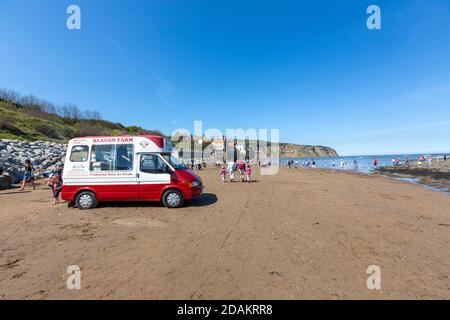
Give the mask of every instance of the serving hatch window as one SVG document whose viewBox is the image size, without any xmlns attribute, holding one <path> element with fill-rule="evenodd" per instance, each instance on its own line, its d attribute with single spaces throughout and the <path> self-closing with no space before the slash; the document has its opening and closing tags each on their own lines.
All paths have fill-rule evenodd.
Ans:
<svg viewBox="0 0 450 320">
<path fill-rule="evenodd" d="M 113 144 L 109 145 L 95 145 L 92 147 L 91 160 L 91 171 L 131 171 L 133 168 L 133 153 L 134 149 L 132 144 L 118 144 L 116 145 Z"/>
<path fill-rule="evenodd" d="M 70 161 L 73 162 L 84 162 L 88 160 L 89 151 L 89 147 L 86 145 L 80 145 L 76 146 L 73 146 L 71 150 Z"/>
</svg>

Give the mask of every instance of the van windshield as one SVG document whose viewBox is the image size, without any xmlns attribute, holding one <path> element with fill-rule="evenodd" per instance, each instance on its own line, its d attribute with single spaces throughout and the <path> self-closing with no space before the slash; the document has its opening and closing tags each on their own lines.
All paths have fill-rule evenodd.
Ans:
<svg viewBox="0 0 450 320">
<path fill-rule="evenodd" d="M 165 160 L 170 163 L 173 168 L 177 170 L 184 170 L 185 168 L 185 166 L 176 158 L 170 154 L 168 153 L 161 154 Z"/>
</svg>

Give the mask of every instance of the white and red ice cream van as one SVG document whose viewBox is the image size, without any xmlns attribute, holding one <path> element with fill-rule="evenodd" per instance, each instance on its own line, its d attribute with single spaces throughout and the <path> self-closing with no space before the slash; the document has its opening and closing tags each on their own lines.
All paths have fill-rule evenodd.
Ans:
<svg viewBox="0 0 450 320">
<path fill-rule="evenodd" d="M 166 207 L 173 208 L 182 206 L 184 201 L 201 195 L 203 187 L 201 178 L 193 172 L 185 168 L 172 154 L 172 143 L 162 137 L 156 136 L 113 136 L 109 137 L 83 137 L 70 140 L 66 157 L 63 174 L 62 199 L 73 203 L 81 210 L 94 208 L 98 202 L 107 201 L 162 201 Z"/>
</svg>

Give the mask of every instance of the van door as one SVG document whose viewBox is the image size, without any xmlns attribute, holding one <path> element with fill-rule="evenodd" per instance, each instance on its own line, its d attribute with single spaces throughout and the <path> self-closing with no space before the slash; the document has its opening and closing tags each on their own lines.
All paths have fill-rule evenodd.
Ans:
<svg viewBox="0 0 450 320">
<path fill-rule="evenodd" d="M 164 187 L 170 184 L 171 176 L 167 169 L 167 165 L 158 155 L 154 154 L 141 154 L 140 156 L 138 176 L 139 196 L 139 200 L 159 200 L 160 194 Z"/>
<path fill-rule="evenodd" d="M 136 174 L 136 160 L 134 156 L 134 146 L 131 144 L 99 144 L 92 146 L 89 177 L 83 179 L 85 186 L 91 187 L 95 190 L 98 201 L 134 201 L 139 200 L 138 185 Z"/>
</svg>

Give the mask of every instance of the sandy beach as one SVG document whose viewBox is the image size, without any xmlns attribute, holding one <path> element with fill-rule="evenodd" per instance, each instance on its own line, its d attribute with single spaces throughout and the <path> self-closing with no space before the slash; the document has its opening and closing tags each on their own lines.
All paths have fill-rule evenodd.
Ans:
<svg viewBox="0 0 450 320">
<path fill-rule="evenodd" d="M 327 170 L 282 169 L 276 176 L 260 176 L 255 168 L 252 183 L 222 183 L 216 169 L 198 171 L 206 185 L 204 197 L 187 203 L 183 208 L 169 210 L 159 204 L 127 203 L 108 203 L 89 211 L 68 208 L 67 204 L 51 206 L 50 190 L 41 183 L 37 190 L 20 192 L 16 189 L 0 191 L 0 299 L 280 299 L 450 299 L 450 199 L 448 195 L 408 183 L 379 176 Z M 81 269 L 81 290 L 68 290 L 66 286 L 68 265 L 78 265 Z M 381 270 L 381 290 L 369 290 L 366 285 L 368 265 L 378 265 Z"/>
</svg>

